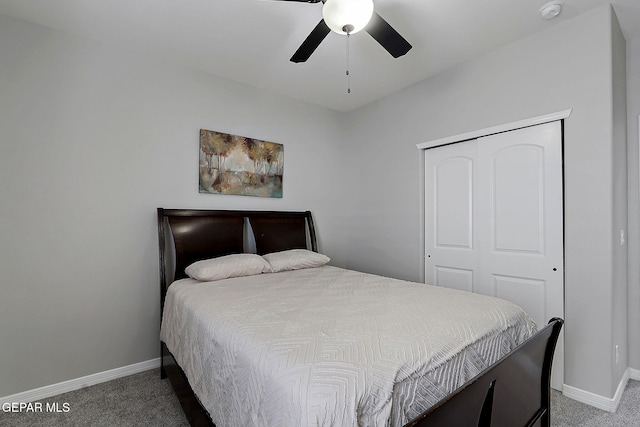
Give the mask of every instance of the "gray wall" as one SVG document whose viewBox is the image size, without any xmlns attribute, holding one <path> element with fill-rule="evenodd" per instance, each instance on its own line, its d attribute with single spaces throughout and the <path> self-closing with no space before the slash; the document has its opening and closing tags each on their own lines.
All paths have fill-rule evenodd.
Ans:
<svg viewBox="0 0 640 427">
<path fill-rule="evenodd" d="M 0 314 L 0 397 L 159 357 L 159 295 L 155 209 L 160 206 L 223 209 L 313 210 L 320 237 L 320 247 L 338 265 L 344 264 L 342 196 L 343 180 L 337 171 L 343 170 L 340 137 L 334 112 L 276 96 L 248 87 L 0 15 L 0 242 L 1 289 Z M 198 134 L 200 127 L 283 143 L 285 148 L 284 199 L 205 195 L 198 194 Z"/>
<path fill-rule="evenodd" d="M 611 17 L 612 37 L 612 105 L 613 109 L 612 124 L 613 163 L 612 202 L 613 213 L 612 246 L 613 250 L 612 311 L 612 338 L 611 347 L 619 346 L 617 356 L 614 350 L 612 379 L 621 379 L 628 365 L 627 312 L 628 289 L 627 282 L 628 273 L 627 262 L 629 233 L 628 228 L 628 206 L 627 129 L 626 43 L 614 13 Z M 623 245 L 620 239 L 623 231 L 625 241 Z M 637 234 L 631 240 L 637 240 Z"/>
<path fill-rule="evenodd" d="M 422 250 L 421 227 L 423 212 L 417 195 L 422 192 L 421 155 L 414 144 L 571 108 L 573 112 L 566 121 L 564 142 L 566 287 L 565 384 L 603 396 L 612 397 L 622 375 L 618 369 L 614 374 L 613 345 L 618 344 L 622 354 L 627 354 L 626 321 L 615 313 L 626 288 L 624 265 L 627 253 L 617 242 L 620 228 L 626 227 L 626 205 L 620 196 L 625 190 L 620 181 L 627 171 L 619 154 L 615 153 L 624 137 L 614 133 L 614 99 L 613 74 L 620 75 L 619 51 L 621 42 L 611 8 L 607 5 L 424 81 L 382 101 L 351 113 L 345 121 L 350 142 L 351 167 L 358 170 L 358 188 L 353 188 L 346 212 L 363 216 L 351 219 L 347 266 L 357 269 L 379 272 L 414 280 L 422 278 Z M 616 116 L 620 104 L 616 95 Z"/>
<path fill-rule="evenodd" d="M 637 238 L 629 240 L 628 274 L 628 312 L 629 366 L 640 371 L 640 331 L 638 327 L 640 320 L 640 240 L 636 237 L 640 236 L 640 215 L 639 156 L 639 149 L 638 118 L 640 114 L 640 37 L 627 42 L 627 118 L 628 147 L 627 154 L 628 173 L 629 235 Z"/>
</svg>

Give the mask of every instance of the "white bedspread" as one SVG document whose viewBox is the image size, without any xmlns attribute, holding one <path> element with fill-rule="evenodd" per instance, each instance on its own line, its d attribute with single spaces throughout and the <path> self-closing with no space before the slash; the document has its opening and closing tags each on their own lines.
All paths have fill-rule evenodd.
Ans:
<svg viewBox="0 0 640 427">
<path fill-rule="evenodd" d="M 325 267 L 205 282 L 183 279 L 169 286 L 164 308 L 161 337 L 185 372 L 194 391 L 218 427 L 248 426 L 283 427 L 327 426 L 401 426 L 498 359 L 535 332 L 535 324 L 521 308 L 504 300 L 438 287 L 386 278 L 333 267 Z"/>
</svg>

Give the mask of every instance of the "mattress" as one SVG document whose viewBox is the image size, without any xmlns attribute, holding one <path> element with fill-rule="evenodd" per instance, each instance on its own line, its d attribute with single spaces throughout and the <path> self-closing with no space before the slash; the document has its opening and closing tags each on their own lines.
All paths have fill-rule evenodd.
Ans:
<svg viewBox="0 0 640 427">
<path fill-rule="evenodd" d="M 282 427 L 299 426 L 401 426 L 424 411 L 522 342 L 536 331 L 535 323 L 521 308 L 505 300 L 451 289 L 393 279 L 330 266 L 272 273 L 207 282 L 185 279 L 171 283 L 166 296 L 160 337 L 185 373 L 195 394 L 218 427 L 249 426 Z"/>
</svg>

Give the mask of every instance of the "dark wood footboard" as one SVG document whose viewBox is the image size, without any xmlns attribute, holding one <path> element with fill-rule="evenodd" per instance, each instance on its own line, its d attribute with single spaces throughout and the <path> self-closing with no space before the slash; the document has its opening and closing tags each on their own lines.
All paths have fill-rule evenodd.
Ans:
<svg viewBox="0 0 640 427">
<path fill-rule="evenodd" d="M 563 323 L 563 319 L 553 318 L 547 326 L 504 357 L 496 364 L 490 367 L 407 425 L 406 427 L 448 427 L 453 426 L 476 427 L 508 427 L 531 426 L 550 427 L 550 384 L 551 366 L 557 340 Z"/>
</svg>

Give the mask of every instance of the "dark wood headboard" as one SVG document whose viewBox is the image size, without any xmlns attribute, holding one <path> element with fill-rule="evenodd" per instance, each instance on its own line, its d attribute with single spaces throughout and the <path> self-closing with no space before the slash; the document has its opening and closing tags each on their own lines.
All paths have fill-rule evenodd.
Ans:
<svg viewBox="0 0 640 427">
<path fill-rule="evenodd" d="M 311 212 L 221 210 L 170 209 L 157 208 L 158 224 L 161 296 L 163 304 L 167 287 L 175 280 L 186 277 L 184 271 L 187 266 L 196 261 L 236 253 L 254 252 L 260 254 L 292 249 L 309 249 L 317 252 L 317 242 Z"/>
</svg>

